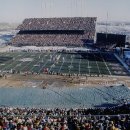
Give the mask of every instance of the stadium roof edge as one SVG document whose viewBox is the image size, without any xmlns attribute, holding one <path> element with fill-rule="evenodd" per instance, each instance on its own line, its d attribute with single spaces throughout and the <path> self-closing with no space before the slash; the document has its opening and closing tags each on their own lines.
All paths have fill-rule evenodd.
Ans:
<svg viewBox="0 0 130 130">
<path fill-rule="evenodd" d="M 30 18 L 26 18 L 23 20 L 28 19 L 49 19 L 58 18 L 56 19 L 63 18 L 96 18 L 97 20 L 97 17 L 42 17 L 40 18 L 34 17 Z"/>
<path fill-rule="evenodd" d="M 76 27 L 79 30 L 87 30 L 87 26 L 84 25 L 91 24 L 94 26 L 95 26 L 95 22 L 97 21 L 97 17 L 52 17 L 50 18 L 28 18 L 24 19 L 23 23 L 16 28 L 16 30 L 38 30 L 36 29 L 41 30 L 46 30 L 46 28 L 49 30 L 56 30 L 54 29 L 58 30 L 62 29 L 65 30 L 69 29 L 70 30 L 72 29 L 73 31 Z M 72 24 L 73 26 L 73 27 L 69 25 Z"/>
</svg>

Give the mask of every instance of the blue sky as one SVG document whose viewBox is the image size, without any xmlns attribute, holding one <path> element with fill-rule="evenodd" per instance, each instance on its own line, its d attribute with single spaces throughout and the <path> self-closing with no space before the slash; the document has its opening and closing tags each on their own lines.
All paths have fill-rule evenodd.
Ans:
<svg viewBox="0 0 130 130">
<path fill-rule="evenodd" d="M 25 19 L 23 18 L 38 17 L 80 17 L 80 16 L 84 17 L 91 16 L 89 17 L 94 16 L 98 18 L 98 21 L 106 21 L 107 13 L 108 11 L 108 20 L 111 21 L 129 21 L 130 23 L 130 0 L 0 0 L 0 22 L 21 22 Z"/>
</svg>

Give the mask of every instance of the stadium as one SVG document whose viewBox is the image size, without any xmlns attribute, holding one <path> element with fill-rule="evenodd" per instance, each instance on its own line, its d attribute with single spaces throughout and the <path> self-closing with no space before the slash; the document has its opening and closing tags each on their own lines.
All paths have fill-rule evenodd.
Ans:
<svg viewBox="0 0 130 130">
<path fill-rule="evenodd" d="M 72 18 L 49 18 L 25 19 L 23 22 L 17 29 L 20 30 L 17 36 L 12 40 L 13 45 L 15 45 L 19 46 L 23 44 L 24 46 L 27 45 L 46 46 L 84 46 L 86 42 L 93 41 L 94 39 L 95 32 L 96 18 L 81 18 L 76 17 Z"/>
<path fill-rule="evenodd" d="M 98 33 L 96 31 L 96 27 L 97 17 L 56 17 L 54 18 L 27 18 L 16 28 L 17 33 L 11 40 L 8 46 L 0 52 L 0 108 L 0 130 L 9 129 L 16 130 L 14 129 L 23 130 L 130 130 L 130 91 L 129 87 L 130 85 L 129 78 L 130 72 L 129 68 L 120 57 L 116 47 L 124 48 L 125 42 L 125 35 L 106 34 Z"/>
<path fill-rule="evenodd" d="M 85 17 L 87 18 L 79 17 L 75 17 L 73 18 L 35 18 L 25 19 L 22 24 L 17 27 L 17 30 L 21 30 L 17 34 L 12 40 L 12 46 L 20 47 L 25 46 L 34 46 L 38 47 L 37 51 L 33 51 L 31 48 L 25 49 L 19 52 L 15 50 L 15 52 L 10 48 L 9 53 L 3 54 L 1 55 L 1 62 L 7 60 L 7 62 L 3 63 L 0 67 L 1 72 L 6 72 L 27 73 L 25 72 L 32 73 L 42 73 L 62 75 L 66 75 L 95 76 L 101 76 L 105 75 L 109 76 L 110 75 L 128 76 L 129 74 L 128 72 L 116 57 L 112 51 L 107 52 L 103 52 L 99 47 L 95 47 L 94 40 L 96 34 L 95 30 L 96 30 L 96 17 Z M 50 48 L 45 50 L 46 46 L 50 46 Z M 56 50 L 52 50 L 53 47 Z M 6 56 L 2 58 L 2 55 Z M 11 51 L 14 53 L 10 53 Z"/>
</svg>

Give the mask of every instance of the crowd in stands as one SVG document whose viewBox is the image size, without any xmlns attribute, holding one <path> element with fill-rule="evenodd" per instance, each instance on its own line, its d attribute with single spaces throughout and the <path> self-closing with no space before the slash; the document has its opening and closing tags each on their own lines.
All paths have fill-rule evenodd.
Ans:
<svg viewBox="0 0 130 130">
<path fill-rule="evenodd" d="M 40 34 L 42 35 L 36 34 L 31 35 L 29 34 L 18 34 L 14 39 L 13 37 L 12 43 L 15 45 L 19 45 L 17 44 L 24 45 L 29 45 L 44 46 L 76 46 L 74 47 L 84 46 L 85 43 L 85 39 L 92 39 L 92 35 L 91 37 L 86 35 L 73 35 L 61 34 L 63 35 L 55 34 Z"/>
<path fill-rule="evenodd" d="M 17 29 L 21 30 L 20 31 L 12 40 L 12 44 L 15 45 L 26 45 L 45 46 L 74 46 L 78 47 L 83 46 L 86 42 L 91 40 L 92 41 L 94 40 L 95 30 L 96 18 L 92 18 L 89 17 L 85 18 L 39 18 L 25 19 L 23 22 Z M 47 34 L 43 31 L 52 31 L 51 34 Z M 79 33 L 75 32 L 77 33 L 71 33 L 71 31 L 79 31 Z M 54 31 L 58 31 L 57 33 L 53 33 Z M 84 32 L 82 33 L 82 35 L 80 31 Z M 64 31 L 68 31 L 69 32 L 64 32 Z"/>
<path fill-rule="evenodd" d="M 33 18 L 25 19 L 21 25 L 16 29 L 20 30 L 80 30 L 95 31 L 96 19 L 95 17 L 76 17 L 72 18 Z"/>
<path fill-rule="evenodd" d="M 32 108 L 10 108 L 4 107 L 0 108 L 0 130 L 130 130 L 130 105 L 125 104 L 125 105 L 118 107 L 113 108 L 109 108 L 85 109 L 58 109 L 60 108 L 54 109 Z"/>
</svg>

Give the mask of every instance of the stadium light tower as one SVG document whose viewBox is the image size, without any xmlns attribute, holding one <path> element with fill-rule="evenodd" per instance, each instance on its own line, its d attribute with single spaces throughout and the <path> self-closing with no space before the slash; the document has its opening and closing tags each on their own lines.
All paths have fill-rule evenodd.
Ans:
<svg viewBox="0 0 130 130">
<path fill-rule="evenodd" d="M 43 17 L 43 12 L 44 14 L 44 18 L 45 16 L 45 12 L 47 12 L 47 4 L 46 0 L 41 0 L 41 17 Z"/>
<path fill-rule="evenodd" d="M 43 16 L 43 0 L 41 0 L 41 19 Z"/>
<path fill-rule="evenodd" d="M 107 11 L 106 23 L 106 44 L 105 44 L 106 46 L 108 39 L 107 41 L 108 35 L 108 13 Z"/>
</svg>

